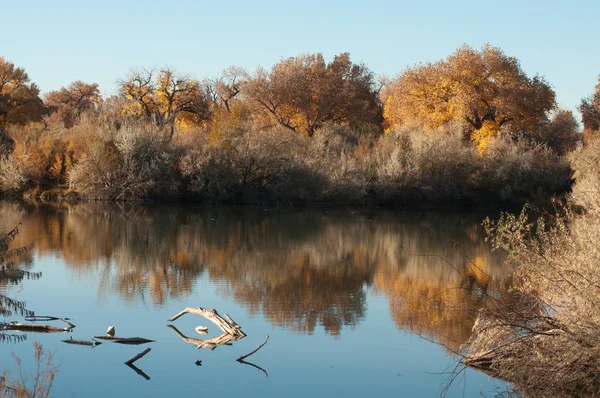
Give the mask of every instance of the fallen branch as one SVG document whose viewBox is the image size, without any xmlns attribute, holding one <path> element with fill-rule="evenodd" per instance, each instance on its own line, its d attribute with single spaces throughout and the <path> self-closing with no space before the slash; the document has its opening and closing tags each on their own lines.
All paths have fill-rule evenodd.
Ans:
<svg viewBox="0 0 600 398">
<path fill-rule="evenodd" d="M 26 322 L 27 321 L 34 321 L 32 322 L 41 321 L 50 321 L 57 320 L 62 322 L 66 324 L 72 328 L 75 328 L 76 326 L 68 321 L 71 319 L 67 318 L 61 318 L 50 316 L 33 316 L 25 317 Z"/>
<path fill-rule="evenodd" d="M 95 341 L 77 340 L 72 339 L 68 339 L 66 340 L 62 340 L 62 342 L 69 344 L 82 345 L 87 346 L 91 346 L 93 347 L 103 343 Z"/>
<path fill-rule="evenodd" d="M 208 339 L 204 340 L 195 338 L 191 338 L 185 335 L 178 330 L 175 326 L 171 325 L 166 325 L 171 329 L 184 341 L 197 347 L 197 349 L 204 348 L 211 350 L 213 350 L 217 347 L 223 345 L 231 345 L 231 343 L 240 339 L 244 337 L 239 336 L 235 336 L 230 334 L 224 333 L 221 335 Z"/>
<path fill-rule="evenodd" d="M 144 356 L 151 351 L 151 348 L 147 348 L 147 349 L 125 362 L 126 365 L 133 365 L 134 361 L 135 362 Z"/>
<path fill-rule="evenodd" d="M 195 308 L 189 307 L 170 318 L 168 321 L 171 322 L 188 313 L 199 315 L 211 321 L 225 333 L 231 335 L 238 336 L 241 338 L 247 336 L 241 329 L 241 327 L 226 314 L 223 314 L 225 318 L 221 317 L 215 309 L 207 309 L 200 307 Z"/>
<path fill-rule="evenodd" d="M 71 332 L 74 327 L 63 328 L 55 327 L 50 325 L 40 324 L 26 324 L 15 322 L 5 323 L 0 324 L 0 330 L 8 330 L 36 332 Z"/>
<path fill-rule="evenodd" d="M 240 362 L 244 360 L 246 358 L 254 354 L 255 353 L 265 345 L 266 345 L 267 342 L 269 338 L 269 335 L 267 334 L 265 339 L 263 343 L 261 344 L 255 349 L 249 353 L 245 355 L 243 355 L 236 359 L 236 361 Z"/>
<path fill-rule="evenodd" d="M 108 341 L 112 341 L 116 343 L 122 344 L 137 345 L 144 344 L 156 341 L 139 337 L 122 338 L 124 337 L 109 336 L 107 335 L 105 336 L 94 336 L 95 339 L 105 340 Z"/>
</svg>

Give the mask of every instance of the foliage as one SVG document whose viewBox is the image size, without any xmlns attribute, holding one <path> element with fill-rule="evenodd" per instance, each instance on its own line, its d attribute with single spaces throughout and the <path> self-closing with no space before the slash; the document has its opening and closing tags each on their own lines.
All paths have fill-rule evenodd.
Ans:
<svg viewBox="0 0 600 398">
<path fill-rule="evenodd" d="M 176 122 L 194 124 L 198 125 L 209 119 L 209 103 L 205 93 L 201 89 L 199 82 L 186 75 L 181 75 L 167 68 L 162 68 L 156 74 L 154 70 L 146 70 L 132 71 L 126 79 L 119 82 L 121 95 L 129 101 L 123 112 L 136 116 L 143 117 L 161 127 L 166 126 L 170 127 L 169 141 L 174 134 Z"/>
<path fill-rule="evenodd" d="M 12 285 L 20 283 L 24 278 L 31 279 L 39 279 L 42 273 L 33 273 L 20 269 L 14 259 L 28 252 L 33 246 L 32 244 L 16 248 L 10 249 L 10 244 L 16 237 L 19 231 L 19 224 L 9 232 L 0 236 L 0 281 Z M 11 298 L 4 294 L 0 294 L 0 316 L 9 317 L 14 314 L 24 315 L 28 316 L 34 313 L 27 309 L 24 302 Z M 0 327 L 0 334 L 4 334 L 3 333 Z"/>
<path fill-rule="evenodd" d="M 498 48 L 486 45 L 479 51 L 465 45 L 446 59 L 433 63 L 421 64 L 406 70 L 389 85 L 384 93 L 385 105 L 384 115 L 389 126 L 397 126 L 417 120 L 431 128 L 439 127 L 451 122 L 459 122 L 481 152 L 485 151 L 486 145 L 504 125 L 510 125 L 512 131 L 523 133 L 536 130 L 546 121 L 548 112 L 555 107 L 555 94 L 543 78 L 537 76 L 530 78 L 525 74 L 516 58 L 507 56 Z"/>
<path fill-rule="evenodd" d="M 274 65 L 270 72 L 260 68 L 243 84 L 243 94 L 256 106 L 258 114 L 273 124 L 277 123 L 295 132 L 302 132 L 311 136 L 327 122 L 348 123 L 352 128 L 368 124 L 381 125 L 381 108 L 375 86 L 373 73 L 363 64 L 353 64 L 348 53 L 338 54 L 330 63 L 326 63 L 321 53 L 288 58 Z"/>
<path fill-rule="evenodd" d="M 0 56 L 0 133 L 9 124 L 24 124 L 30 121 L 36 121 L 41 119 L 44 111 L 42 101 L 39 96 L 39 88 L 33 83 L 31 83 L 29 77 L 23 68 L 16 67 L 13 63 L 9 62 Z"/>
<path fill-rule="evenodd" d="M 50 112 L 56 112 L 66 127 L 71 127 L 77 123 L 79 117 L 83 112 L 87 112 L 97 110 L 103 101 L 97 83 L 88 84 L 81 81 L 74 81 L 67 87 L 62 87 L 61 89 L 47 93 L 44 101 Z"/>
</svg>

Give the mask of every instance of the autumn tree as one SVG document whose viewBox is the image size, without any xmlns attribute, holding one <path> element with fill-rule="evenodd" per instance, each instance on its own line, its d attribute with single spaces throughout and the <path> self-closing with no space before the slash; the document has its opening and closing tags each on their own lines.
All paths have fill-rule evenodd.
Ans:
<svg viewBox="0 0 600 398">
<path fill-rule="evenodd" d="M 39 96 L 39 88 L 33 83 L 31 83 L 29 77 L 23 68 L 16 67 L 13 63 L 7 61 L 0 55 L 0 130 L 2 132 L 7 124 L 24 124 L 30 121 L 40 120 L 43 114 L 43 103 Z"/>
<path fill-rule="evenodd" d="M 534 137 L 539 141 L 545 143 L 556 152 L 561 155 L 574 150 L 582 139 L 582 135 L 580 131 L 579 123 L 571 111 L 565 110 L 558 110 L 551 118 L 541 129 L 538 137 Z"/>
<path fill-rule="evenodd" d="M 584 127 L 584 135 L 586 141 L 593 136 L 598 134 L 600 131 L 600 75 L 599 78 L 599 83 L 595 87 L 595 94 L 583 99 L 580 105 L 579 109 L 581 113 Z"/>
<path fill-rule="evenodd" d="M 537 130 L 548 118 L 548 114 L 555 106 L 555 93 L 544 79 L 537 75 L 531 78 L 525 74 L 516 58 L 505 55 L 501 49 L 486 44 L 480 51 L 464 45 L 448 58 L 434 63 L 421 64 L 407 69 L 392 82 L 386 90 L 384 96 L 385 102 L 384 113 L 389 126 L 393 126 L 405 124 L 414 121 L 422 123 L 431 128 L 439 127 L 449 122 L 459 122 L 476 146 L 483 151 L 491 138 L 495 136 L 502 126 L 510 125 L 512 132 L 525 133 Z"/>
<path fill-rule="evenodd" d="M 311 136 L 328 121 L 347 123 L 352 127 L 374 124 L 381 125 L 382 119 L 381 105 L 376 91 L 373 73 L 363 64 L 355 64 L 351 62 L 349 53 L 345 53 L 335 56 L 332 62 L 326 63 L 321 53 L 288 58 L 274 65 L 270 72 L 260 68 L 254 74 L 243 86 L 244 93 L 256 106 L 258 111 L 272 124 L 280 124 L 295 132 L 302 132 Z"/>
<path fill-rule="evenodd" d="M 127 79 L 119 82 L 121 94 L 128 100 L 127 113 L 147 118 L 160 127 L 170 127 L 170 139 L 172 139 L 176 123 L 193 124 L 200 124 L 210 118 L 209 102 L 205 93 L 201 88 L 199 82 L 186 75 L 178 74 L 167 68 L 162 68 L 157 73 L 153 70 L 132 71 Z"/>
<path fill-rule="evenodd" d="M 234 66 L 230 66 L 215 78 L 203 80 L 203 85 L 206 92 L 211 101 L 214 106 L 222 106 L 229 112 L 231 112 L 232 104 L 239 95 L 241 91 L 242 84 L 248 73 L 242 68 Z"/>
<path fill-rule="evenodd" d="M 76 122 L 79 116 L 84 112 L 98 109 L 102 102 L 102 98 L 96 83 L 88 84 L 81 81 L 74 81 L 67 87 L 63 87 L 58 90 L 52 91 L 45 95 L 45 103 L 50 112 L 56 112 L 66 127 L 72 127 Z"/>
</svg>

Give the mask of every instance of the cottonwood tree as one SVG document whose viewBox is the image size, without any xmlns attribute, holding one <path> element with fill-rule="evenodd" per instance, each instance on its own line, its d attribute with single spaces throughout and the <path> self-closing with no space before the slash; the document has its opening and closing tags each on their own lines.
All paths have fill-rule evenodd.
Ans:
<svg viewBox="0 0 600 398">
<path fill-rule="evenodd" d="M 363 64 L 352 64 L 349 53 L 343 53 L 334 57 L 333 61 L 326 63 L 321 53 L 288 58 L 274 65 L 270 72 L 260 68 L 243 85 L 244 95 L 255 104 L 258 112 L 272 124 L 279 124 L 295 132 L 305 133 L 311 136 L 328 121 L 347 123 L 352 127 L 371 124 L 382 125 L 382 108 L 376 90 L 373 73 Z"/>
<path fill-rule="evenodd" d="M 30 121 L 40 121 L 44 111 L 43 103 L 39 96 L 40 90 L 34 83 L 31 83 L 29 77 L 23 68 L 17 67 L 0 56 L 0 131 L 3 131 L 7 124 L 24 124 Z"/>
<path fill-rule="evenodd" d="M 599 83 L 595 87 L 595 94 L 583 99 L 580 105 L 579 109 L 582 115 L 582 119 L 584 127 L 584 135 L 586 141 L 599 133 L 600 129 L 600 75 L 599 78 Z"/>
<path fill-rule="evenodd" d="M 127 79 L 119 82 L 121 93 L 129 102 L 126 112 L 132 115 L 145 117 L 160 127 L 170 127 L 170 140 L 173 136 L 176 123 L 199 124 L 210 118 L 209 102 L 206 95 L 201 88 L 199 82 L 186 75 L 179 74 L 167 68 L 163 68 L 158 71 L 143 69 L 139 71 L 132 71 Z"/>
<path fill-rule="evenodd" d="M 434 63 L 421 64 L 407 69 L 392 82 L 384 93 L 385 105 L 384 114 L 389 125 L 395 126 L 417 121 L 431 128 L 439 127 L 449 122 L 459 122 L 475 144 L 483 151 L 490 139 L 494 137 L 502 126 L 510 124 L 512 132 L 525 133 L 537 130 L 548 118 L 548 114 L 555 106 L 555 94 L 547 82 L 540 76 L 528 77 L 522 69 L 517 58 L 506 56 L 501 49 L 486 44 L 480 51 L 464 45 L 447 58 Z"/>
<path fill-rule="evenodd" d="M 77 119 L 82 113 L 98 109 L 102 102 L 102 98 L 99 91 L 98 84 L 94 83 L 89 84 L 78 80 L 73 82 L 66 87 L 62 87 L 58 90 L 52 91 L 45 95 L 45 104 L 52 113 L 56 112 L 67 128 L 71 127 L 76 123 Z"/>
<path fill-rule="evenodd" d="M 242 68 L 234 66 L 230 66 L 219 75 L 212 79 L 208 79 L 204 80 L 203 84 L 208 96 L 213 104 L 213 106 L 226 108 L 227 112 L 231 112 L 232 103 L 241 92 L 242 84 L 247 77 L 247 72 Z"/>
</svg>

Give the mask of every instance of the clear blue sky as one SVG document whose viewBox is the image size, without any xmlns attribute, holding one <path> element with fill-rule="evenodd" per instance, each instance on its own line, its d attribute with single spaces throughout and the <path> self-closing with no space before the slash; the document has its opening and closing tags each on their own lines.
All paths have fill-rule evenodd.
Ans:
<svg viewBox="0 0 600 398">
<path fill-rule="evenodd" d="M 56 89 L 74 80 L 99 83 L 103 94 L 116 93 L 116 79 L 124 77 L 131 68 L 168 66 L 198 78 L 211 77 L 230 65 L 238 65 L 252 72 L 259 64 L 268 68 L 282 58 L 305 53 L 322 52 L 329 60 L 334 54 L 349 51 L 354 61 L 363 61 L 377 74 L 396 75 L 409 65 L 444 58 L 464 43 L 478 48 L 487 42 L 518 58 L 527 73 L 544 75 L 557 92 L 559 106 L 575 110 L 582 97 L 592 94 L 600 69 L 600 36 L 598 32 L 599 0 L 563 1 L 514 0 L 494 1 L 349 1 L 304 0 L 295 2 L 277 1 L 170 1 L 138 0 L 4 1 L 0 9 L 0 55 L 24 68 L 43 91 Z"/>
</svg>

